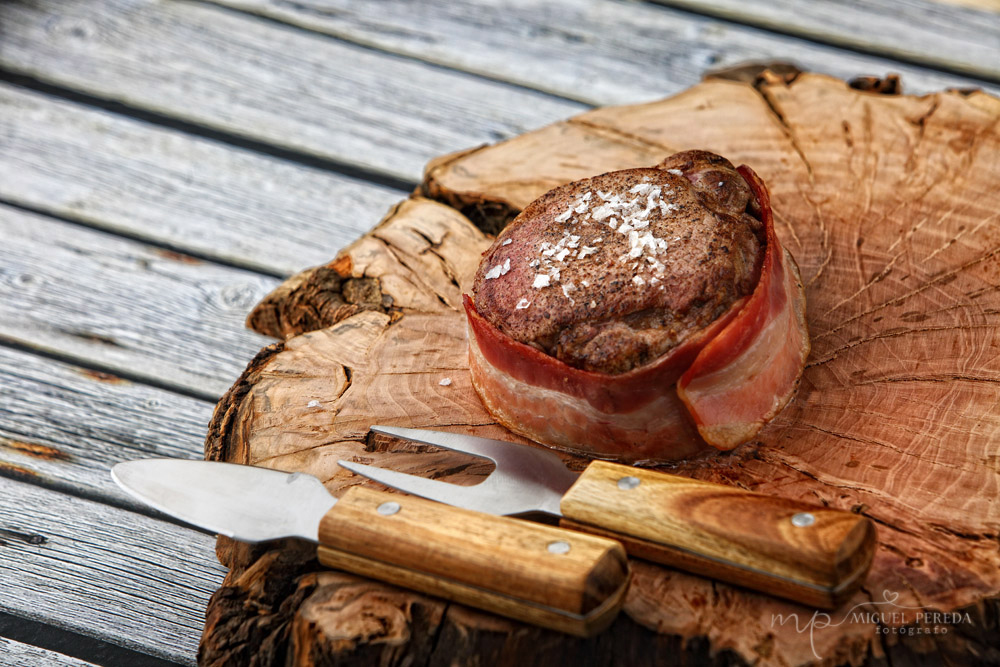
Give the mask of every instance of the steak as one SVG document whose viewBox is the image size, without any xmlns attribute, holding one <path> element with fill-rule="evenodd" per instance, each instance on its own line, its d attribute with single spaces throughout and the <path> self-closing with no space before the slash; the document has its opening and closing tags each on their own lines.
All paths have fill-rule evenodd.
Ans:
<svg viewBox="0 0 1000 667">
<path fill-rule="evenodd" d="M 506 336 L 533 347 L 575 368 L 609 374 L 625 373 L 662 356 L 721 316 L 738 300 L 752 292 L 757 282 L 764 253 L 763 228 L 750 187 L 727 159 L 704 151 L 689 151 L 671 156 L 656 167 L 615 171 L 557 187 L 524 209 L 485 254 L 474 281 L 473 300 L 478 313 Z"/>
</svg>

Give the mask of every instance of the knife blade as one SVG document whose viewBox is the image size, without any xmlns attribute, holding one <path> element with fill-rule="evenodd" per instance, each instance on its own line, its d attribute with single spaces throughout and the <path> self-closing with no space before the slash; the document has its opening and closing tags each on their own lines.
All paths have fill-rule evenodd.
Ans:
<svg viewBox="0 0 1000 667">
<path fill-rule="evenodd" d="M 339 461 L 342 467 L 399 490 L 449 504 L 507 516 L 537 511 L 560 517 L 560 526 L 621 541 L 630 555 L 822 608 L 835 608 L 860 587 L 872 561 L 876 544 L 875 525 L 865 516 L 795 500 L 604 461 L 594 461 L 579 475 L 568 470 L 559 457 L 551 450 L 460 434 L 389 426 L 372 426 L 371 431 L 488 458 L 496 464 L 495 470 L 478 485 L 460 486 L 349 461 Z"/>
<path fill-rule="evenodd" d="M 610 624 L 622 605 L 631 573 L 622 546 L 613 540 L 570 532 L 559 528 L 456 508 L 409 496 L 381 492 L 360 486 L 350 487 L 338 500 L 314 476 L 227 463 L 170 459 L 153 459 L 119 463 L 112 468 L 112 477 L 123 490 L 148 505 L 198 527 L 249 543 L 291 537 L 317 542 L 320 563 L 578 636 L 591 636 Z"/>
</svg>

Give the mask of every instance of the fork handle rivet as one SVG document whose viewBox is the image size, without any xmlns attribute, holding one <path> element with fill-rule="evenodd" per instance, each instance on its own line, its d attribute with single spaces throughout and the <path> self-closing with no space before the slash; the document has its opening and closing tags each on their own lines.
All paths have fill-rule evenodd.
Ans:
<svg viewBox="0 0 1000 667">
<path fill-rule="evenodd" d="M 560 540 L 558 541 L 553 541 L 547 545 L 547 549 L 550 553 L 555 554 L 564 554 L 569 552 L 571 547 L 569 543 L 565 541 Z"/>
<path fill-rule="evenodd" d="M 630 490 L 635 488 L 640 485 L 640 481 L 637 477 L 631 476 L 626 476 L 619 479 L 617 483 L 618 488 L 624 490 Z"/>
<path fill-rule="evenodd" d="M 816 520 L 813 514 L 806 512 L 800 512 L 802 513 L 797 513 L 791 517 L 791 523 L 797 527 L 807 527 L 812 525 Z"/>
<path fill-rule="evenodd" d="M 377 512 L 381 515 L 387 516 L 398 513 L 401 509 L 399 503 L 392 501 L 381 503 L 377 508 Z"/>
</svg>

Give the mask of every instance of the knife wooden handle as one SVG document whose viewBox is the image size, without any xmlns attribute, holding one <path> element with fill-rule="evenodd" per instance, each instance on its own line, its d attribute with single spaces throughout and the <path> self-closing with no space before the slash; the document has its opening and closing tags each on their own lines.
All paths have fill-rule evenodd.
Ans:
<svg viewBox="0 0 1000 667">
<path fill-rule="evenodd" d="M 597 460 L 588 467 L 561 501 L 562 526 L 620 540 L 631 555 L 822 608 L 835 608 L 861 585 L 873 557 L 876 541 L 874 523 L 860 515 L 729 487 Z"/>
<path fill-rule="evenodd" d="M 523 621 L 580 636 L 592 636 L 611 623 L 623 603 L 630 575 L 626 554 L 620 544 L 611 540 L 511 518 L 492 516 L 414 497 L 380 492 L 356 485 L 348 490 L 320 522 L 318 552 L 320 563 L 441 597 Z"/>
</svg>

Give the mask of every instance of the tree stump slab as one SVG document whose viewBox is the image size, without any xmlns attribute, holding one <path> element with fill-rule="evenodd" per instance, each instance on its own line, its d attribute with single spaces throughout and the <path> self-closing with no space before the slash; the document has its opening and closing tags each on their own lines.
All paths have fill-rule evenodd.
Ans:
<svg viewBox="0 0 1000 667">
<path fill-rule="evenodd" d="M 778 235 L 797 260 L 806 285 L 813 350 L 796 399 L 754 441 L 729 452 L 671 466 L 674 473 L 864 513 L 878 523 L 880 547 L 863 589 L 840 609 L 828 614 L 637 560 L 625 611 L 609 630 L 592 640 L 575 639 L 318 566 L 311 546 L 290 540 L 251 547 L 220 538 L 217 554 L 231 572 L 210 605 L 199 657 L 203 665 L 521 665 L 526 664 L 659 665 L 679 662 L 762 665 L 1000 663 L 1000 196 L 1000 100 L 979 92 L 944 92 L 919 98 L 892 94 L 898 86 L 874 80 L 855 84 L 777 69 L 707 80 L 676 97 L 646 105 L 598 109 L 523 136 L 432 161 L 419 190 L 327 265 L 297 274 L 259 304 L 247 320 L 252 328 L 283 340 L 261 351 L 218 405 L 206 442 L 206 458 L 317 474 L 335 495 L 361 480 L 335 464 L 345 458 L 462 484 L 474 484 L 491 470 L 482 460 L 370 434 L 372 423 L 432 428 L 517 440 L 486 414 L 469 381 L 462 297 L 493 234 L 524 206 L 556 185 L 615 169 L 652 165 L 675 151 L 704 148 L 753 167 L 771 189 Z M 563 454 L 569 466 L 581 469 L 587 461 Z"/>
</svg>

